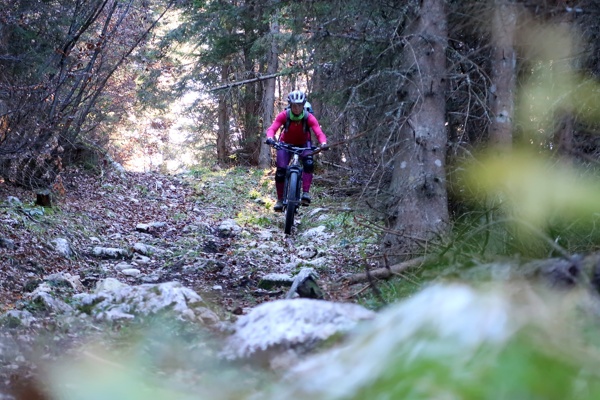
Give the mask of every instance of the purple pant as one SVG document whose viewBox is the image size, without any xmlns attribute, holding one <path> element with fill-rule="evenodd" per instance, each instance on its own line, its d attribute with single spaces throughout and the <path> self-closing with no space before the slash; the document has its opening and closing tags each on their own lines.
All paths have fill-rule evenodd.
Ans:
<svg viewBox="0 0 600 400">
<path fill-rule="evenodd" d="M 292 154 L 288 152 L 283 149 L 279 149 L 276 153 L 276 168 L 287 168 L 288 165 L 292 156 Z M 303 182 L 302 187 L 303 192 L 309 192 L 310 188 L 313 178 L 313 173 L 304 171 L 302 175 Z M 276 188 L 278 199 L 282 199 L 284 190 L 284 182 L 276 182 Z M 301 162 L 304 163 L 306 157 L 310 155 L 311 151 L 307 150 L 301 154 Z M 306 147 L 311 147 L 311 142 L 307 142 Z"/>
</svg>

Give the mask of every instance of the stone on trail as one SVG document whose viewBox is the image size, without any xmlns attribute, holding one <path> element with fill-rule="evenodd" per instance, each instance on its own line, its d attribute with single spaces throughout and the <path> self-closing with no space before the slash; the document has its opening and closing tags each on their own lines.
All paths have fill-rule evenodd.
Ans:
<svg viewBox="0 0 600 400">
<path fill-rule="evenodd" d="M 144 284 L 136 286 L 128 286 L 111 278 L 110 282 L 101 282 L 93 294 L 82 294 L 74 296 L 79 308 L 84 310 L 99 320 L 109 320 L 132 319 L 139 315 L 144 316 L 170 311 L 177 315 L 179 319 L 188 320 L 199 320 L 209 325 L 219 323 L 218 317 L 207 308 L 202 298 L 194 291 L 183 286 L 178 282 L 168 282 L 157 284 Z"/>
<path fill-rule="evenodd" d="M 68 258 L 69 256 L 70 258 L 73 253 L 70 244 L 67 239 L 63 238 L 57 238 L 53 240 L 52 239 L 51 243 L 53 246 L 55 251 L 61 255 Z"/>
<path fill-rule="evenodd" d="M 275 287 L 283 286 L 290 287 L 294 281 L 294 279 L 291 275 L 278 273 L 271 273 L 262 277 L 258 284 L 258 288 L 269 290 Z"/>
<path fill-rule="evenodd" d="M 286 296 L 287 299 L 291 298 L 296 292 L 301 297 L 305 298 L 322 299 L 324 298 L 324 294 L 316 282 L 319 276 L 313 268 L 302 268 L 299 273 L 295 276 L 291 287 Z"/>
<path fill-rule="evenodd" d="M 218 229 L 220 236 L 225 237 L 231 237 L 235 236 L 241 232 L 242 228 L 238 225 L 236 221 L 232 219 L 227 219 L 223 221 L 222 221 L 218 227 Z"/>
<path fill-rule="evenodd" d="M 303 354 L 315 348 L 318 344 L 335 335 L 345 333 L 352 329 L 361 321 L 374 318 L 375 313 L 359 305 L 350 303 L 341 303 L 310 299 L 287 299 L 268 302 L 259 305 L 237 320 L 234 327 L 235 333 L 229 337 L 222 354 L 225 358 L 230 359 L 256 357 L 260 359 L 266 356 L 267 360 L 292 350 L 298 354 Z"/>
<path fill-rule="evenodd" d="M 119 248 L 109 248 L 97 246 L 93 248 L 92 253 L 94 256 L 107 259 L 124 259 L 129 257 L 129 253 L 127 250 Z"/>
</svg>

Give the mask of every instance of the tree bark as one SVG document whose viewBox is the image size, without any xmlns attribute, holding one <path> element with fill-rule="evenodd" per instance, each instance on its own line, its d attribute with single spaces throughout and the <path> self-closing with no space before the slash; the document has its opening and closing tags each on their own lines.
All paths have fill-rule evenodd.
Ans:
<svg viewBox="0 0 600 400">
<path fill-rule="evenodd" d="M 228 147 L 230 133 L 229 126 L 229 116 L 226 98 L 226 93 L 222 93 L 219 95 L 218 106 L 218 122 L 217 145 L 217 162 L 222 165 L 226 165 L 229 157 L 229 145 Z M 228 78 L 228 64 L 221 66 L 221 80 L 225 82 Z"/>
<path fill-rule="evenodd" d="M 509 149 L 512 145 L 512 137 L 514 114 L 514 102 L 516 86 L 516 54 L 514 43 L 518 17 L 518 5 L 512 1 L 503 1 L 495 0 L 492 21 L 492 42 L 493 48 L 491 64 L 492 88 L 490 95 L 490 107 L 493 119 L 490 127 L 489 140 L 489 146 L 501 149 Z"/>
<path fill-rule="evenodd" d="M 264 93 L 262 105 L 262 118 L 261 143 L 263 140 L 266 129 L 271 123 L 274 117 L 275 90 L 276 88 L 276 78 L 274 77 L 264 82 Z M 267 55 L 267 75 L 274 75 L 278 68 L 278 59 L 279 55 L 277 42 L 280 31 L 276 16 L 271 24 L 271 44 L 270 49 Z M 270 147 L 264 143 L 260 148 L 259 163 L 259 168 L 268 168 L 270 165 Z"/>
<path fill-rule="evenodd" d="M 569 110 L 560 111 L 555 117 L 556 123 L 556 127 L 553 140 L 556 147 L 557 153 L 562 163 L 566 165 L 572 165 L 573 161 L 572 155 L 573 153 L 573 146 L 575 119 L 576 118 L 573 112 Z M 564 14 L 558 18 L 558 27 L 566 32 L 574 36 L 577 34 L 573 34 L 574 12 Z M 564 75 L 573 74 L 575 67 L 573 63 L 576 57 L 570 58 L 562 61 L 558 67 L 562 67 Z M 572 52 L 576 53 L 573 48 Z"/>
<path fill-rule="evenodd" d="M 252 165 L 258 165 L 260 150 L 260 135 L 258 122 L 262 100 L 262 86 L 258 83 L 252 83 L 246 85 L 243 89 L 243 104 L 242 109 L 244 113 L 244 125 L 242 129 L 242 146 L 245 157 L 244 161 Z M 261 4 L 250 0 L 246 0 L 244 18 L 243 29 L 245 33 L 245 41 L 243 50 L 244 60 L 245 75 L 251 79 L 255 79 L 257 74 L 255 68 L 257 61 L 254 55 L 253 47 L 257 39 L 269 32 L 269 27 L 267 23 L 262 21 Z"/>
<path fill-rule="evenodd" d="M 390 260 L 400 260 L 411 258 L 414 251 L 448 229 L 448 212 L 445 161 L 447 140 L 445 106 L 446 80 L 447 14 L 444 0 L 422 0 L 420 14 L 407 29 L 407 38 L 404 51 L 407 75 L 406 86 L 398 89 L 408 93 L 406 98 L 411 105 L 407 111 L 406 118 L 400 129 L 390 189 L 393 198 L 388 215 L 387 224 L 390 229 L 383 238 L 383 247 Z"/>
</svg>

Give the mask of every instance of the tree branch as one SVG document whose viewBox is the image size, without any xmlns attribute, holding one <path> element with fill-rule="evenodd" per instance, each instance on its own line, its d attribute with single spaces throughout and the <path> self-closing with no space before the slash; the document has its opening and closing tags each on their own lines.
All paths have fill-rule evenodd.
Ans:
<svg viewBox="0 0 600 400">
<path fill-rule="evenodd" d="M 233 82 L 227 84 L 212 88 L 207 91 L 211 92 L 231 88 L 243 85 L 273 78 L 280 76 L 288 75 L 295 71 L 288 71 L 286 72 L 282 72 L 271 74 L 261 76 L 254 78 L 241 81 Z"/>
<path fill-rule="evenodd" d="M 413 259 L 393 265 L 388 268 L 386 267 L 373 270 L 367 273 L 358 273 L 343 278 L 343 281 L 349 284 L 354 284 L 369 281 L 369 277 L 377 279 L 388 279 L 393 276 L 401 273 L 409 269 L 421 266 L 426 261 L 426 257 L 418 257 Z"/>
</svg>

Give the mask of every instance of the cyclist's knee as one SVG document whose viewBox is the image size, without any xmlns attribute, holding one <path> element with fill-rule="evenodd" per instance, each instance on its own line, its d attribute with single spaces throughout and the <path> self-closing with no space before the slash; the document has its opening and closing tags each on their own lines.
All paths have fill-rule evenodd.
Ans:
<svg viewBox="0 0 600 400">
<path fill-rule="evenodd" d="M 306 157 L 303 162 L 304 170 L 307 173 L 313 173 L 314 171 L 314 162 L 312 157 L 310 156 L 308 157 Z"/>
<path fill-rule="evenodd" d="M 276 170 L 275 179 L 276 182 L 283 182 L 285 181 L 286 173 L 286 168 L 282 168 L 278 167 Z"/>
</svg>

